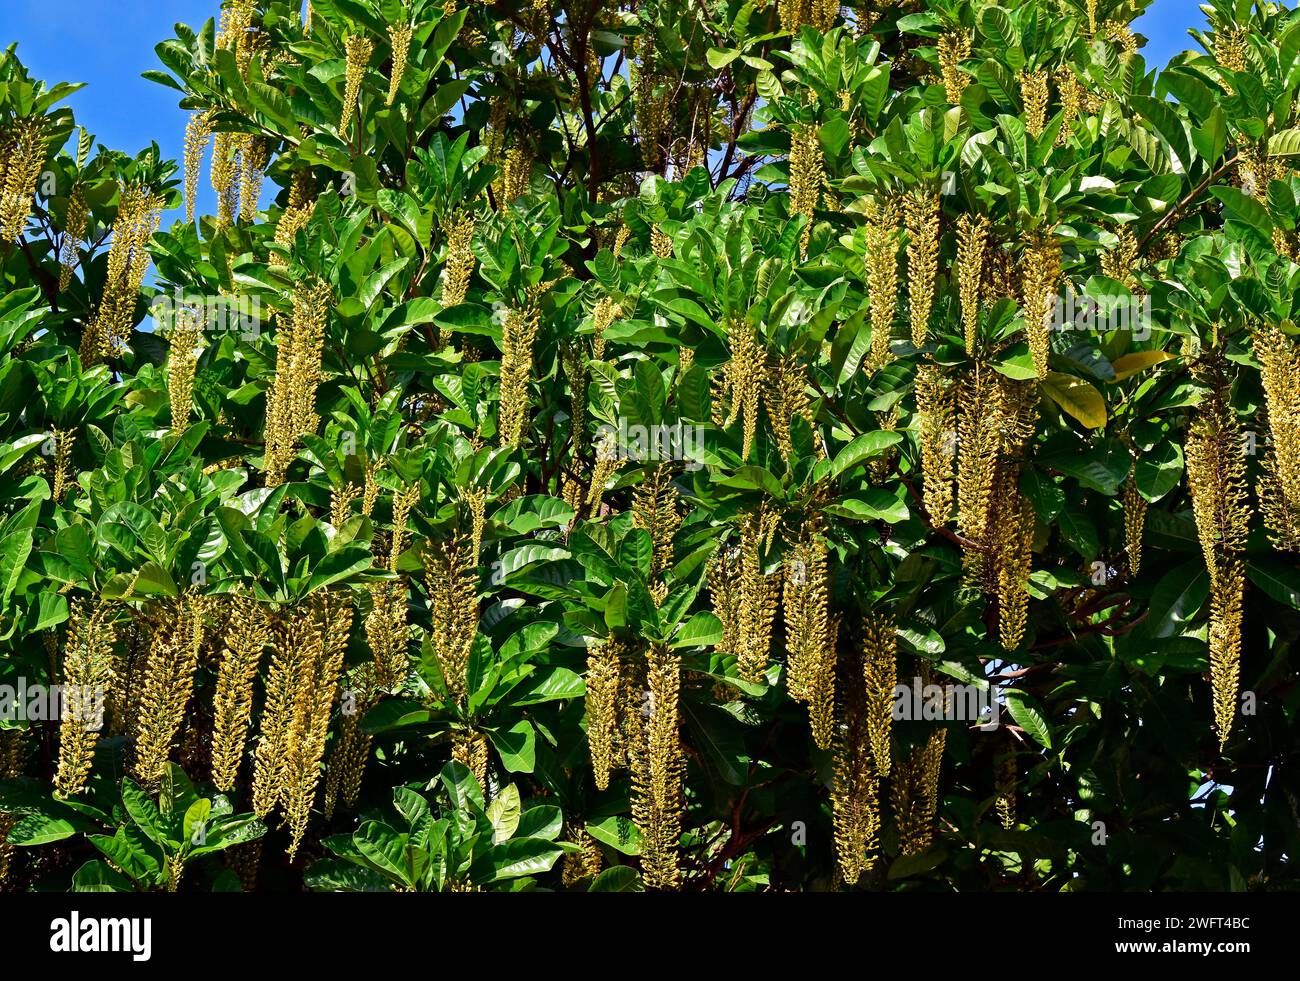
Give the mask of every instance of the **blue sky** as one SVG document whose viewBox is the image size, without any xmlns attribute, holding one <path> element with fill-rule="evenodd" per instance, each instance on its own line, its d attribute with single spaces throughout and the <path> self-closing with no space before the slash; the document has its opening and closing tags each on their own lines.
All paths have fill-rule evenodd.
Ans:
<svg viewBox="0 0 1300 981">
<path fill-rule="evenodd" d="M 180 160 L 187 115 L 178 108 L 179 93 L 139 77 L 142 71 L 161 68 L 153 49 L 158 42 L 172 35 L 172 25 L 179 21 L 196 27 L 219 11 L 219 0 L 0 0 L 4 8 L 0 23 L 0 46 L 19 41 L 19 55 L 35 75 L 47 81 L 91 81 L 69 101 L 79 121 L 104 144 L 133 154 L 156 139 L 166 157 Z M 1185 31 L 1204 22 L 1195 0 L 1157 0 L 1136 26 L 1150 40 L 1144 53 L 1149 65 L 1163 65 L 1173 53 L 1195 46 Z"/>
</svg>

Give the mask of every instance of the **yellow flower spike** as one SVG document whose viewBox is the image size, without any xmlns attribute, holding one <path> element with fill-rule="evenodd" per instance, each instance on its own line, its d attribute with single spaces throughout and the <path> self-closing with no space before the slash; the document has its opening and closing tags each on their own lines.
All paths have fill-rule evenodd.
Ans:
<svg viewBox="0 0 1300 981">
<path fill-rule="evenodd" d="M 970 78 L 960 70 L 960 63 L 970 57 L 972 44 L 972 32 L 968 30 L 951 30 L 940 36 L 937 47 L 941 74 L 948 103 L 958 105 Z"/>
<path fill-rule="evenodd" d="M 263 652 L 271 640 L 270 620 L 264 607 L 249 597 L 233 596 L 228 600 L 231 610 L 228 627 L 222 639 L 223 648 L 214 700 L 211 773 L 214 786 L 223 791 L 233 791 L 246 746 L 253 705 L 254 684 Z"/>
<path fill-rule="evenodd" d="M 49 124 L 44 116 L 26 116 L 15 121 L 6 141 L 3 179 L 0 183 L 0 241 L 15 243 L 24 231 L 33 205 L 36 188 L 46 156 L 49 137 Z"/>
<path fill-rule="evenodd" d="M 96 703 L 104 696 L 114 677 L 112 650 L 117 638 L 111 606 L 101 602 L 90 612 L 85 601 L 77 600 L 71 604 L 62 668 L 62 683 L 66 692 L 73 692 L 60 723 L 55 787 L 62 796 L 71 797 L 84 791 L 93 761 L 94 748 L 99 736 Z"/>
<path fill-rule="evenodd" d="M 897 682 L 897 643 L 896 624 L 892 616 L 885 614 L 871 614 L 864 619 L 862 631 L 863 656 L 862 661 L 866 703 L 866 725 L 877 772 L 883 777 L 888 777 L 892 767 L 891 733 L 894 692 Z"/>
<path fill-rule="evenodd" d="M 875 867 L 879 860 L 880 836 L 880 771 L 873 750 L 871 720 L 873 715 L 872 700 L 866 676 L 871 670 L 861 657 L 850 657 L 844 663 L 839 687 L 840 719 L 834 737 L 831 800 L 838 876 L 849 885 L 857 884 L 864 872 Z"/>
<path fill-rule="evenodd" d="M 85 240 L 88 228 L 90 215 L 83 187 L 79 184 L 74 187 L 69 200 L 66 221 L 61 243 L 59 288 L 60 292 L 66 291 L 71 283 L 75 269 L 79 262 L 79 245 Z"/>
<path fill-rule="evenodd" d="M 611 772 L 616 764 L 619 741 L 619 690 L 621 671 L 620 663 L 623 645 L 613 638 L 594 643 L 588 652 L 585 702 L 587 722 L 587 738 L 596 787 L 600 790 L 608 789 Z"/>
<path fill-rule="evenodd" d="M 185 309 L 176 312 L 175 324 L 170 334 L 167 360 L 168 394 L 172 420 L 171 430 L 178 435 L 183 434 L 189 426 L 189 417 L 193 407 L 193 392 L 195 373 L 200 353 L 201 329 L 196 316 L 192 311 Z"/>
<path fill-rule="evenodd" d="M 1046 377 L 1049 372 L 1051 326 L 1050 321 L 1061 271 L 1062 247 L 1052 226 L 1032 233 L 1027 238 L 1024 250 L 1024 324 L 1035 368 L 1040 379 Z"/>
<path fill-rule="evenodd" d="M 390 85 L 385 104 L 391 106 L 399 92 L 406 68 L 413 31 L 411 23 L 402 23 L 388 26 L 388 31 L 392 55 Z"/>
<path fill-rule="evenodd" d="M 977 353 L 980 296 L 984 273 L 984 265 L 990 226 L 988 216 L 964 214 L 958 219 L 957 275 L 959 287 L 959 298 L 966 354 L 973 357 Z"/>
<path fill-rule="evenodd" d="M 152 637 L 137 714 L 134 773 L 141 784 L 152 785 L 162 778 L 173 744 L 185 720 L 185 710 L 193 693 L 194 679 L 204 635 L 207 601 L 202 597 L 190 591 L 173 600 L 165 601 L 150 612 L 149 621 Z"/>
<path fill-rule="evenodd" d="M 784 567 L 784 603 L 788 682 L 792 698 L 807 704 L 814 743 L 823 750 L 830 747 L 834 724 L 835 672 L 836 654 L 829 600 L 829 555 L 822 522 L 815 517 L 806 521 L 798 542 L 787 558 Z"/>
<path fill-rule="evenodd" d="M 872 201 L 868 205 L 865 215 L 866 221 L 867 276 L 872 330 L 868 367 L 871 372 L 879 371 L 894 359 L 890 349 L 894 316 L 897 307 L 899 278 L 897 233 L 899 228 L 897 210 L 892 202 L 883 204 Z"/>
<path fill-rule="evenodd" d="M 1254 332 L 1254 350 L 1261 367 L 1261 379 L 1265 397 L 1267 445 L 1263 463 L 1263 476 L 1258 493 L 1262 512 L 1274 547 L 1285 551 L 1300 552 L 1300 343 L 1273 325 Z"/>
<path fill-rule="evenodd" d="M 466 694 L 466 672 L 478 625 L 478 573 L 469 536 L 462 536 L 426 549 L 424 557 L 425 576 L 431 614 L 430 637 L 432 648 L 452 699 L 459 699 Z"/>
<path fill-rule="evenodd" d="M 677 849 L 682 830 L 685 761 L 681 750 L 679 730 L 680 657 L 664 644 L 650 644 L 645 657 L 646 701 L 643 710 L 636 712 L 636 732 L 630 748 L 632 776 L 632 817 L 642 835 L 641 859 L 643 880 L 647 889 L 659 891 L 675 890 L 682 884 Z"/>
<path fill-rule="evenodd" d="M 374 49 L 374 43 L 363 36 L 354 34 L 348 37 L 345 43 L 346 66 L 345 71 L 345 84 L 342 108 L 338 131 L 345 140 L 353 116 L 357 114 L 361 84 Z"/>
<path fill-rule="evenodd" d="M 798 125 L 792 132 L 789 159 L 790 211 L 792 215 L 802 215 L 806 220 L 801 238 L 801 256 L 806 259 L 816 209 L 820 201 L 825 182 L 824 162 L 818 126 Z"/>
<path fill-rule="evenodd" d="M 1018 77 L 1021 89 L 1021 96 L 1024 109 L 1024 121 L 1026 130 L 1032 138 L 1036 139 L 1046 130 L 1049 95 L 1049 73 L 1043 70 L 1028 72 L 1021 72 Z"/>
<path fill-rule="evenodd" d="M 953 483 L 956 459 L 955 445 L 956 435 L 955 415 L 958 386 L 944 378 L 942 370 L 935 364 L 923 364 L 917 368 L 914 384 L 917 436 L 921 457 L 925 507 L 936 524 L 945 524 L 951 516 L 954 492 Z"/>
</svg>

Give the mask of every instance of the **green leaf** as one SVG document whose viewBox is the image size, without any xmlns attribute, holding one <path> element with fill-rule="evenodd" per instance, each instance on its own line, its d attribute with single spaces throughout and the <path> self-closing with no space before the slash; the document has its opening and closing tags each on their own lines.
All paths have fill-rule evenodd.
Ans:
<svg viewBox="0 0 1300 981">
<path fill-rule="evenodd" d="M 1085 380 L 1058 372 L 1051 372 L 1041 383 L 1042 389 L 1047 396 L 1069 414 L 1091 429 L 1101 429 L 1106 426 L 1107 410 L 1104 398 L 1095 386 Z"/>
<path fill-rule="evenodd" d="M 1247 565 L 1247 575 L 1250 581 L 1277 602 L 1294 609 L 1300 609 L 1300 573 L 1295 566 L 1275 559 L 1262 557 L 1251 559 Z"/>
<path fill-rule="evenodd" d="M 887 431 L 876 431 L 860 435 L 838 452 L 830 466 L 829 479 L 836 479 L 865 460 L 881 455 L 902 441 L 902 433 Z"/>
<path fill-rule="evenodd" d="M 1197 559 L 1179 565 L 1163 575 L 1153 591 L 1148 614 L 1148 632 L 1153 638 L 1180 636 L 1201 609 L 1209 594 L 1209 578 L 1203 562 Z"/>
<path fill-rule="evenodd" d="M 377 868 L 406 886 L 414 886 L 407 857 L 405 836 L 400 835 L 388 826 L 376 821 L 366 821 L 352 836 L 352 841 L 358 852 Z"/>
<path fill-rule="evenodd" d="M 68 820 L 44 814 L 29 814 L 22 818 L 10 829 L 7 840 L 12 845 L 26 847 L 41 845 L 70 838 L 77 833 L 77 828 Z"/>
<path fill-rule="evenodd" d="M 507 730 L 493 729 L 488 731 L 489 737 L 499 753 L 503 764 L 508 771 L 516 773 L 532 773 L 536 764 L 536 752 L 535 747 L 536 733 L 531 723 L 526 720 L 520 720 Z"/>
<path fill-rule="evenodd" d="M 545 873 L 551 869 L 564 850 L 553 842 L 537 838 L 516 838 L 496 846 L 490 854 L 493 868 L 492 881 L 500 881 Z"/>
<path fill-rule="evenodd" d="M 1051 728 L 1037 700 L 1033 697 L 1015 689 L 1006 689 L 1004 695 L 1006 708 L 1016 723 L 1039 744 L 1048 749 L 1052 748 Z"/>
<path fill-rule="evenodd" d="M 590 892 L 645 892 L 639 873 L 633 867 L 620 865 L 605 869 L 594 878 L 588 890 Z"/>
<path fill-rule="evenodd" d="M 515 832 L 520 822 L 521 808 L 519 791 L 516 785 L 510 784 L 496 796 L 488 806 L 486 814 L 493 827 L 493 841 L 498 844 L 510 838 Z"/>
</svg>

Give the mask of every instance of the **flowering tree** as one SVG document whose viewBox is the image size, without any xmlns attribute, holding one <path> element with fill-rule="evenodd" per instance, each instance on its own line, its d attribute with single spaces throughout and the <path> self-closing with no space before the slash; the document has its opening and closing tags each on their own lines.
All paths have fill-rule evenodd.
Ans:
<svg viewBox="0 0 1300 981">
<path fill-rule="evenodd" d="M 58 719 L 0 713 L 0 881 L 11 888 L 194 889 L 304 883 L 312 889 L 1186 889 L 1290 885 L 1299 836 L 1294 648 L 1300 620 L 1300 350 L 1293 309 L 1299 289 L 1300 17 L 1276 3 L 1215 1 L 1201 49 L 1149 70 L 1130 26 L 1145 0 L 948 0 L 831 4 L 815 1 L 227 0 L 217 19 L 158 44 L 159 72 L 191 114 L 182 166 L 100 148 L 9 51 L 0 63 L 0 481 L 0 685 L 65 688 Z M 203 180 L 217 192 L 216 216 L 195 208 Z"/>
</svg>

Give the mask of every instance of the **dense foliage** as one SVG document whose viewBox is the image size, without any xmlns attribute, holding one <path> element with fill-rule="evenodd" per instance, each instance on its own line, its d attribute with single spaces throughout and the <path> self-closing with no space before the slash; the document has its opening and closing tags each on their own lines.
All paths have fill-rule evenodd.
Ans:
<svg viewBox="0 0 1300 981">
<path fill-rule="evenodd" d="M 1200 47 L 1154 72 L 1130 26 L 1146 0 L 863 0 L 849 9 L 817 0 L 227 0 L 219 18 L 160 43 L 155 73 L 192 113 L 183 165 L 99 148 L 59 104 L 74 87 L 32 81 L 11 47 L 0 62 L 0 683 L 18 694 L 0 718 L 0 885 L 15 890 L 914 889 L 1286 888 L 1299 844 L 1295 651 L 1300 623 L 1300 351 L 1294 309 L 1300 285 L 1300 16 L 1278 3 L 1214 0 Z M 998 698 L 996 729 L 958 711 L 962 692 Z M 952 683 L 912 715 L 894 686 Z M 64 685 L 60 717 L 28 696 Z M 218 214 L 197 215 L 198 186 L 211 180 Z"/>
</svg>

